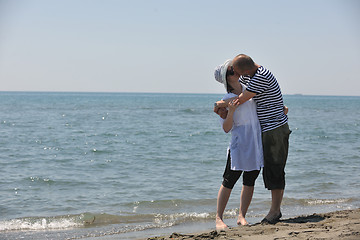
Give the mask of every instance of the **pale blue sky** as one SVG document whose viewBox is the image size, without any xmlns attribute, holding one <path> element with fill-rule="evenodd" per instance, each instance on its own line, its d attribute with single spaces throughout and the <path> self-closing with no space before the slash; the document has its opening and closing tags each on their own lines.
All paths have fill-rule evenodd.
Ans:
<svg viewBox="0 0 360 240">
<path fill-rule="evenodd" d="M 345 95 L 353 95 L 360 96 L 360 0 L 301 0 L 295 1 L 283 0 L 261 1 L 163 0 L 135 0 L 129 1 L 101 0 L 0 0 L 0 91 L 65 91 L 98 92 L 171 92 L 194 93 L 224 93 L 224 87 L 213 79 L 213 71 L 216 66 L 240 53 L 248 54 L 258 63 L 270 69 L 276 76 L 284 94 Z"/>
</svg>

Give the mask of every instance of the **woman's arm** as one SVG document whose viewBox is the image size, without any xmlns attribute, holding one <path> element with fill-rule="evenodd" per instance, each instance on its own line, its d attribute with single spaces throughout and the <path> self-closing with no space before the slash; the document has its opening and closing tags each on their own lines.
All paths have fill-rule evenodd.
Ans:
<svg viewBox="0 0 360 240">
<path fill-rule="evenodd" d="M 230 103 L 229 101 L 229 108 L 226 119 L 224 120 L 223 125 L 223 130 L 227 133 L 232 129 L 233 125 L 233 116 L 236 109 L 239 105 L 234 103 L 232 100 Z"/>
</svg>

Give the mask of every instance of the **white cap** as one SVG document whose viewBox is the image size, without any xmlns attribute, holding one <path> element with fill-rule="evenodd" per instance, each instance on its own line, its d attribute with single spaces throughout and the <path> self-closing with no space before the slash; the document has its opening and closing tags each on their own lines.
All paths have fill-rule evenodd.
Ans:
<svg viewBox="0 0 360 240">
<path fill-rule="evenodd" d="M 220 82 L 220 83 L 224 84 L 225 89 L 227 89 L 227 85 L 226 76 L 228 66 L 231 64 L 232 60 L 233 59 L 227 59 L 223 64 L 216 67 L 215 70 L 214 74 L 216 81 Z"/>
</svg>

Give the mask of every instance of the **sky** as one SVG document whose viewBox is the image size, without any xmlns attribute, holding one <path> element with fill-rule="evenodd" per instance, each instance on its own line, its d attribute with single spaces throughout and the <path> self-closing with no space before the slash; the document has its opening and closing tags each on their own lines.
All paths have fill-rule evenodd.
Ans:
<svg viewBox="0 0 360 240">
<path fill-rule="evenodd" d="M 58 0 L 0 0 L 0 91 L 112 92 L 222 93 L 226 93 L 224 87 L 214 79 L 214 68 L 241 53 L 251 56 L 255 62 L 269 69 L 276 77 L 284 94 L 360 96 L 360 78 L 358 74 L 360 67 L 360 0 L 261 0 L 255 1 L 231 0 L 225 1 L 201 0 Z"/>
</svg>

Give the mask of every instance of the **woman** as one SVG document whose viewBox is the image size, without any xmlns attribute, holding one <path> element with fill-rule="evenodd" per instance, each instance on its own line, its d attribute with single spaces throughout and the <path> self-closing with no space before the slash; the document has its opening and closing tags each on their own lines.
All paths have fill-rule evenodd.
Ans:
<svg viewBox="0 0 360 240">
<path fill-rule="evenodd" d="M 223 177 L 223 182 L 218 192 L 216 222 L 216 230 L 227 230 L 228 226 L 223 221 L 223 214 L 232 190 L 235 184 L 243 172 L 243 185 L 241 194 L 239 215 L 237 221 L 237 225 L 248 225 L 245 217 L 253 195 L 255 181 L 259 174 L 261 167 L 263 167 L 263 153 L 261 139 L 261 130 L 256 111 L 256 104 L 251 100 L 241 105 L 236 105 L 232 100 L 228 105 L 228 109 L 220 108 L 217 112 L 220 116 L 223 129 L 226 133 L 231 132 L 231 141 L 227 153 L 227 162 Z M 225 63 L 217 67 L 214 74 L 216 80 L 224 85 L 228 93 L 222 98 L 224 100 L 238 96 L 245 90 L 246 86 L 239 82 L 239 75 L 235 74 L 231 65 L 231 60 L 227 60 Z"/>
</svg>

